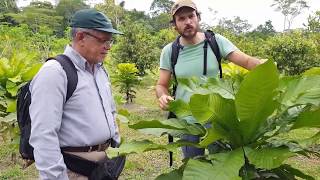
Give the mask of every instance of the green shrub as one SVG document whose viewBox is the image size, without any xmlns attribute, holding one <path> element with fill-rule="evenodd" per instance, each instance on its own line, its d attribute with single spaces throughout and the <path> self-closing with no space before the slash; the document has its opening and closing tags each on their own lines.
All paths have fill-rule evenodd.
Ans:
<svg viewBox="0 0 320 180">
<path fill-rule="evenodd" d="M 135 92 L 134 88 L 139 84 L 140 81 L 137 72 L 138 74 L 138 70 L 135 65 L 136 64 L 128 63 L 121 63 L 117 65 L 117 68 L 116 73 L 114 77 L 115 79 L 114 81 L 117 87 L 118 86 L 120 89 L 120 93 L 124 93 L 126 98 L 125 98 L 127 103 L 132 102 L 132 101 L 135 97 L 136 90 Z"/>
</svg>

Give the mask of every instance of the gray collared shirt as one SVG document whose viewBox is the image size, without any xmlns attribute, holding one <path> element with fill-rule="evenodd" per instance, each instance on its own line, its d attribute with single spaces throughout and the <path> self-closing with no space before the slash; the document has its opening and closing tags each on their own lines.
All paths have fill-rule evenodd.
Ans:
<svg viewBox="0 0 320 180">
<path fill-rule="evenodd" d="M 66 103 L 67 81 L 66 74 L 62 67 L 57 61 L 51 60 L 45 63 L 33 79 L 30 86 L 31 96 L 32 101 L 30 106 L 31 128 L 30 144 L 34 147 L 34 154 L 36 166 L 39 171 L 41 179 L 68 179 L 67 174 L 66 165 L 64 164 L 63 157 L 60 151 L 60 147 L 70 146 L 74 147 L 95 145 L 100 144 L 111 138 L 118 142 L 120 141 L 118 130 L 115 120 L 115 114 L 116 110 L 113 98 L 111 92 L 111 85 L 106 72 L 103 68 L 101 64 L 95 64 L 93 69 L 84 58 L 71 47 L 67 46 L 64 53 L 71 59 L 77 69 L 78 79 L 78 83 L 76 89 L 70 98 Z"/>
</svg>

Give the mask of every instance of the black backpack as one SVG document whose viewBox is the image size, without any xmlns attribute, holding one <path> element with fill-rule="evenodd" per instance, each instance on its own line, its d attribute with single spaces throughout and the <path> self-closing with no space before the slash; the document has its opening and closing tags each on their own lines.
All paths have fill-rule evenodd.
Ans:
<svg viewBox="0 0 320 180">
<path fill-rule="evenodd" d="M 203 75 L 207 75 L 207 51 L 208 43 L 212 50 L 218 62 L 219 68 L 219 75 L 221 79 L 222 77 L 222 73 L 221 60 L 222 58 L 219 49 L 218 44 L 217 44 L 214 32 L 208 30 L 204 32 L 206 37 L 204 45 L 204 60 Z M 179 40 L 181 36 L 179 35 L 176 39 L 172 44 L 171 62 L 172 74 L 173 77 L 175 82 L 173 84 L 172 93 L 172 97 L 174 97 L 178 83 L 175 72 L 175 67 L 179 55 L 180 49 L 184 48 L 182 47 L 184 46 L 180 45 Z M 169 165 L 172 166 L 173 162 L 172 156 L 173 154 L 170 150 L 169 155 Z M 172 118 L 176 118 L 175 114 L 171 112 L 169 112 L 168 119 Z M 169 143 L 173 143 L 173 137 L 170 135 L 168 135 L 168 139 Z"/>
<path fill-rule="evenodd" d="M 31 131 L 31 119 L 29 113 L 29 108 L 31 101 L 31 94 L 29 90 L 29 86 L 31 81 L 29 81 L 29 82 L 20 88 L 18 93 L 17 100 L 17 119 L 20 131 L 20 139 L 19 150 L 21 155 L 23 159 L 30 160 L 34 160 L 33 149 L 33 147 L 29 144 L 29 140 Z M 76 88 L 78 81 L 77 71 L 74 65 L 70 59 L 65 55 L 62 55 L 62 54 L 52 58 L 48 58 L 46 61 L 51 60 L 55 60 L 59 62 L 63 68 L 66 73 L 68 82 L 67 85 L 67 90 L 66 101 L 71 97 L 73 93 Z"/>
</svg>

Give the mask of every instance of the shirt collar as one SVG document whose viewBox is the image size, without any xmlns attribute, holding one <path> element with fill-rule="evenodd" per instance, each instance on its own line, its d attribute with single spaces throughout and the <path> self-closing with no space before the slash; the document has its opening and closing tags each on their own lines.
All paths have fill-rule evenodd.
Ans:
<svg viewBox="0 0 320 180">
<path fill-rule="evenodd" d="M 74 64 L 82 70 L 86 70 L 89 66 L 90 68 L 89 64 L 86 59 L 82 56 L 75 50 L 69 45 L 67 45 L 65 49 L 64 54 L 68 56 Z M 96 68 L 100 68 L 103 64 L 101 63 L 97 63 L 99 64 L 95 64 Z"/>
</svg>

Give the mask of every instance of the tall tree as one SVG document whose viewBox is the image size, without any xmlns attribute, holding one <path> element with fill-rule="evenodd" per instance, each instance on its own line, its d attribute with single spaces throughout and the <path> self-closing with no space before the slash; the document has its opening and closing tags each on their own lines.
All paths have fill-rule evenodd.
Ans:
<svg viewBox="0 0 320 180">
<path fill-rule="evenodd" d="M 8 13 L 10 12 L 17 13 L 19 10 L 16 3 L 16 0 L 1 0 L 0 3 L 0 14 Z"/>
<path fill-rule="evenodd" d="M 309 15 L 308 20 L 308 24 L 306 26 L 308 31 L 311 32 L 320 32 L 320 10 L 318 11 L 317 11 L 313 14 L 315 15 Z"/>
<path fill-rule="evenodd" d="M 31 2 L 29 6 L 23 8 L 21 13 L 17 14 L 12 14 L 13 17 L 17 22 L 26 24 L 31 28 L 33 32 L 37 33 L 41 30 L 41 26 L 45 26 L 49 28 L 52 32 L 57 32 L 63 18 L 62 16 L 57 16 L 52 4 L 50 2 L 46 2 L 34 1 L 35 2 Z"/>
<path fill-rule="evenodd" d="M 63 17 L 63 21 L 62 21 L 60 29 L 58 33 L 58 35 L 62 36 L 64 34 L 64 30 L 69 26 L 70 20 L 73 14 L 78 10 L 82 9 L 89 8 L 89 6 L 85 4 L 83 0 L 59 0 L 61 1 L 57 4 L 56 11 L 57 15 Z"/>
<path fill-rule="evenodd" d="M 124 19 L 126 10 L 124 9 L 125 1 L 123 1 L 118 5 L 113 1 L 115 0 L 104 0 L 104 3 L 99 4 L 94 7 L 106 14 L 111 20 L 115 28 L 119 27 L 122 23 Z"/>
<path fill-rule="evenodd" d="M 126 35 L 117 37 L 115 46 L 111 49 L 112 58 L 114 58 L 116 63 L 134 63 L 139 71 L 138 74 L 142 76 L 145 75 L 147 70 L 152 70 L 158 64 L 158 60 L 161 51 L 158 47 L 158 42 L 157 37 L 151 34 L 151 27 L 146 25 L 146 24 L 138 21 L 134 21 L 127 17 L 124 23 L 118 28 Z"/>
<path fill-rule="evenodd" d="M 233 19 L 229 19 L 223 18 L 219 20 L 218 27 L 222 29 L 224 29 L 237 34 L 246 33 L 252 26 L 253 25 L 249 24 L 247 20 L 243 20 L 238 16 Z"/>
<path fill-rule="evenodd" d="M 273 4 L 270 6 L 275 7 L 276 7 L 275 11 L 280 11 L 284 16 L 284 21 L 283 30 L 290 29 L 293 21 L 299 14 L 301 14 L 304 9 L 309 8 L 309 7 L 306 1 L 304 0 L 274 0 Z"/>
<path fill-rule="evenodd" d="M 268 35 L 273 34 L 277 31 L 274 30 L 273 24 L 272 26 L 272 22 L 273 21 L 269 20 L 265 22 L 263 26 L 261 23 L 255 30 L 252 31 L 260 32 L 260 33 Z"/>
<path fill-rule="evenodd" d="M 163 13 L 170 14 L 171 8 L 174 3 L 173 1 L 167 0 L 153 0 L 153 1 L 150 7 L 151 15 L 153 16 L 157 16 Z"/>
</svg>

